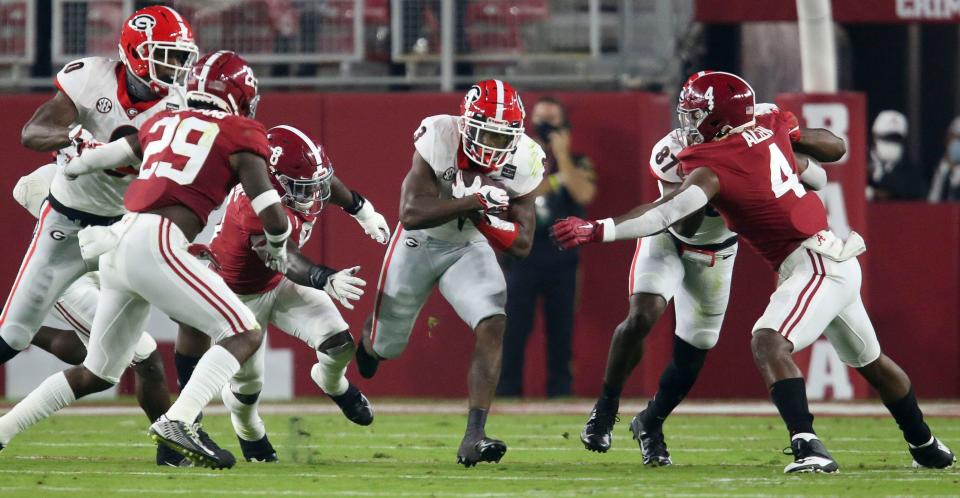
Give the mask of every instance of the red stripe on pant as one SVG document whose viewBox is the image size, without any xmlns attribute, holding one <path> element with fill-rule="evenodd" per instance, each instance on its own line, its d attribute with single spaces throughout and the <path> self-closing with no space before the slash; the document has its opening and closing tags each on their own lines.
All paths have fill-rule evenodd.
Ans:
<svg viewBox="0 0 960 498">
<path fill-rule="evenodd" d="M 397 243 L 401 236 L 403 231 L 402 226 L 398 223 L 397 227 L 394 233 L 394 237 L 391 243 L 384 261 L 378 281 L 377 288 L 377 295 L 375 301 L 372 320 L 371 335 L 371 348 L 376 336 L 378 316 L 383 292 L 383 286 L 386 280 L 386 276 L 393 253 Z"/>
<path fill-rule="evenodd" d="M 634 294 L 635 276 L 635 270 L 637 261 L 642 244 L 643 238 L 638 238 L 635 252 L 632 261 L 630 268 L 629 283 L 628 296 Z"/>
<path fill-rule="evenodd" d="M 79 320 L 71 315 L 63 305 L 58 302 L 54 306 L 58 313 L 63 317 L 65 321 L 73 327 L 76 331 L 85 335 L 88 337 L 90 336 L 90 332 L 87 328 L 83 326 Z"/>
<path fill-rule="evenodd" d="M 168 247 L 170 226 L 172 222 L 166 219 L 162 219 L 158 232 L 158 241 L 163 258 L 178 277 L 186 283 L 221 315 L 227 321 L 234 333 L 242 333 L 244 330 L 242 320 L 237 319 L 240 325 L 239 328 L 229 315 L 203 291 L 183 274 L 174 261 L 182 266 L 182 262 L 176 259 L 172 250 Z M 195 279 L 198 278 L 187 270 L 183 270 Z M 215 295 L 206 285 L 201 283 L 210 293 Z"/>
<path fill-rule="evenodd" d="M 790 333 L 791 333 L 803 317 L 822 283 L 825 278 L 825 268 L 823 262 L 822 255 L 818 254 L 816 256 L 819 263 L 819 277 L 817 282 L 807 299 L 797 318 L 789 328 L 784 336 L 785 338 L 789 338 Z"/>
<path fill-rule="evenodd" d="M 804 297 L 807 291 L 814 283 L 817 278 L 817 269 L 811 253 L 808 249 L 807 252 L 810 259 L 813 269 L 813 274 L 808 282 L 803 289 L 798 297 L 795 305 L 779 328 L 777 332 L 783 334 L 784 329 L 791 320 L 801 305 Z"/>
<path fill-rule="evenodd" d="M 39 239 L 42 234 L 44 222 L 52 207 L 47 202 L 41 213 L 36 230 L 26 256 L 18 272 L 13 286 L 2 311 L 0 314 L 0 326 L 2 326 L 10 308 L 10 303 L 16 292 L 23 275 L 34 253 Z"/>
</svg>

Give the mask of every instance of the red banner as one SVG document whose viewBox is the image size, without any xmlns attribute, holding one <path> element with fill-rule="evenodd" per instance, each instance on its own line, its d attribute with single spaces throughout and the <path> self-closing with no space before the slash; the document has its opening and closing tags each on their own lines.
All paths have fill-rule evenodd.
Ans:
<svg viewBox="0 0 960 498">
<path fill-rule="evenodd" d="M 844 23 L 955 23 L 960 21 L 960 2 L 953 0 L 833 0 L 832 7 L 834 21 Z M 729 0 L 721 2 L 714 0 L 696 0 L 695 18 L 698 22 L 713 23 L 735 23 L 765 21 L 797 21 L 797 9 L 795 0 Z"/>
</svg>

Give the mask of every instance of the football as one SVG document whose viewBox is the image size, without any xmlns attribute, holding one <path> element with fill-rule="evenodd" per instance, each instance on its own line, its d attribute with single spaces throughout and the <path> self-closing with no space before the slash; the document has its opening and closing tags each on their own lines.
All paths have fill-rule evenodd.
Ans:
<svg viewBox="0 0 960 498">
<path fill-rule="evenodd" d="M 462 170 L 462 176 L 465 186 L 472 186 L 476 178 L 479 177 L 483 185 L 492 185 L 500 188 L 504 188 L 504 185 L 500 182 L 475 169 L 472 168 L 468 169 Z"/>
</svg>

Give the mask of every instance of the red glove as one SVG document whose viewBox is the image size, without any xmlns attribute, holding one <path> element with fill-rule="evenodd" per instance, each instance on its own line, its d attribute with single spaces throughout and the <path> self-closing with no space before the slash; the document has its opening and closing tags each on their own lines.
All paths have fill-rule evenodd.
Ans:
<svg viewBox="0 0 960 498">
<path fill-rule="evenodd" d="M 797 117 L 791 112 L 786 110 L 782 110 L 782 117 L 787 124 L 790 140 L 795 143 L 801 141 L 801 135 L 799 122 Z"/>
<path fill-rule="evenodd" d="M 188 246 L 187 250 L 190 254 L 199 259 L 206 259 L 212 264 L 217 271 L 221 271 L 221 266 L 217 258 L 208 245 L 200 243 L 193 243 Z"/>
<path fill-rule="evenodd" d="M 576 217 L 566 217 L 555 222 L 551 229 L 551 234 L 555 242 L 563 249 L 571 249 L 587 243 L 596 242 L 602 242 L 604 229 L 602 224 L 597 221 L 589 221 Z"/>
</svg>

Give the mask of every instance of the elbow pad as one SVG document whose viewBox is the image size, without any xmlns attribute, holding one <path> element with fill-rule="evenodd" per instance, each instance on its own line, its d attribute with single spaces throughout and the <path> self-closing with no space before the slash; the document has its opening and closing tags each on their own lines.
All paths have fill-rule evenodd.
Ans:
<svg viewBox="0 0 960 498">
<path fill-rule="evenodd" d="M 483 219 L 477 226 L 478 229 L 497 250 L 504 251 L 512 247 L 519 234 L 519 226 L 517 223 L 506 221 L 491 215 L 486 215 Z"/>
</svg>

